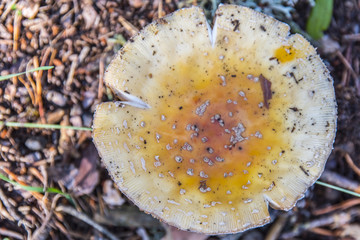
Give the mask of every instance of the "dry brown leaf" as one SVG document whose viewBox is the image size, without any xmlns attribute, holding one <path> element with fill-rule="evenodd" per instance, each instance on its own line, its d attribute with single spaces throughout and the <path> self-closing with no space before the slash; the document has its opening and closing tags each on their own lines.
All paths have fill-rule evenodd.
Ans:
<svg viewBox="0 0 360 240">
<path fill-rule="evenodd" d="M 74 191 L 76 195 L 90 194 L 93 190 L 97 184 L 99 180 L 99 173 L 97 167 L 97 166 L 99 162 L 99 157 L 95 148 L 93 144 L 89 144 L 83 151 L 83 156 L 81 160 L 78 173 L 74 181 Z"/>
</svg>

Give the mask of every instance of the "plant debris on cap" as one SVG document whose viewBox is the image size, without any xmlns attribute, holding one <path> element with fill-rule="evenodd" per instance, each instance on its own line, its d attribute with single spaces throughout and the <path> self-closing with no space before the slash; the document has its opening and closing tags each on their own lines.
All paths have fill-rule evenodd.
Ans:
<svg viewBox="0 0 360 240">
<path fill-rule="evenodd" d="M 230 5 L 221 5 L 217 11 L 212 30 L 207 24 L 203 11 L 197 7 L 179 10 L 147 26 L 124 46 L 108 67 L 105 77 L 106 84 L 120 97 L 121 101 L 112 103 L 102 103 L 97 108 L 94 120 L 94 141 L 106 167 L 122 192 L 140 208 L 165 222 L 181 229 L 211 234 L 232 233 L 263 225 L 270 221 L 268 205 L 277 209 L 290 210 L 304 193 L 319 177 L 332 148 L 336 125 L 336 105 L 332 78 L 313 47 L 300 34 L 289 35 L 289 26 L 270 17 L 245 7 Z"/>
</svg>

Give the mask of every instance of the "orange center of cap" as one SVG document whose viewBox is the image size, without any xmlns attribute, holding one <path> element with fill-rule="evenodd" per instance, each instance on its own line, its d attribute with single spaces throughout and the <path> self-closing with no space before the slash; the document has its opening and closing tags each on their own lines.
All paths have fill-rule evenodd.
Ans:
<svg viewBox="0 0 360 240">
<path fill-rule="evenodd" d="M 216 60 L 220 56 L 209 55 L 207 59 L 216 59 L 210 62 L 211 69 L 200 65 L 196 59 L 188 59 L 186 63 L 179 63 L 170 76 L 165 74 L 156 76 L 163 81 L 161 92 L 166 94 L 156 97 L 161 99 L 160 104 L 156 106 L 157 112 L 141 119 L 141 123 L 144 127 L 141 136 L 146 139 L 148 150 L 148 157 L 154 161 L 151 172 L 156 172 L 161 177 L 173 182 L 177 187 L 173 196 L 187 195 L 194 196 L 201 195 L 205 201 L 223 201 L 225 196 L 229 202 L 239 199 L 249 199 L 251 195 L 273 187 L 277 166 L 288 148 L 285 141 L 281 135 L 283 131 L 283 120 L 273 110 L 282 103 L 275 91 L 268 110 L 264 104 L 264 95 L 259 78 L 260 72 L 256 75 L 248 71 L 242 70 L 244 64 L 231 62 L 226 59 Z"/>
</svg>

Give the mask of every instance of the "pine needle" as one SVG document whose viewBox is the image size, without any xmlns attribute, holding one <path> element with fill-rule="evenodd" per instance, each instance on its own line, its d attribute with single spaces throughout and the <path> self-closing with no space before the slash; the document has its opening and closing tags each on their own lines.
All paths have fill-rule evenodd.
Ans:
<svg viewBox="0 0 360 240">
<path fill-rule="evenodd" d="M 336 186 L 326 183 L 319 181 L 315 182 L 319 185 L 327 187 L 341 192 L 346 193 L 350 195 L 352 195 L 360 198 L 360 194 L 343 188 Z"/>
<path fill-rule="evenodd" d="M 43 193 L 47 192 L 48 193 L 52 193 L 59 194 L 63 196 L 71 202 L 73 202 L 72 198 L 71 198 L 70 194 L 65 193 L 60 190 L 59 189 L 50 187 L 51 188 L 47 188 L 46 187 L 45 192 L 43 187 L 40 187 L 26 186 L 19 183 L 10 179 L 4 175 L 0 173 L 0 179 L 1 179 L 15 186 L 17 186 L 27 191 L 34 192 Z"/>
<path fill-rule="evenodd" d="M 86 127 L 69 126 L 65 126 L 56 124 L 48 124 L 32 123 L 28 123 L 12 122 L 0 121 L 0 126 L 4 125 L 5 126 L 10 127 L 29 128 L 51 129 L 67 129 L 83 131 L 92 131 L 92 128 Z"/>
<path fill-rule="evenodd" d="M 11 79 L 12 77 L 16 77 L 27 73 L 38 71 L 44 70 L 48 70 L 54 68 L 54 66 L 42 66 L 44 67 L 40 67 L 32 69 L 31 70 L 19 73 L 11 74 L 3 76 L 0 76 L 0 81 Z"/>
</svg>

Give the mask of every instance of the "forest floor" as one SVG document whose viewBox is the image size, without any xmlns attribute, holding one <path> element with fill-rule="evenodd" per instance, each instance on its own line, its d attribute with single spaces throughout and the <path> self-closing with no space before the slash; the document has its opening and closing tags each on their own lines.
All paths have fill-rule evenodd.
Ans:
<svg viewBox="0 0 360 240">
<path fill-rule="evenodd" d="M 28 191 L 7 181 L 0 180 L 0 239 L 99 239 L 103 238 L 124 239 L 247 239 L 360 239 L 360 199 L 316 184 L 311 188 L 293 210 L 286 212 L 271 210 L 272 222 L 265 226 L 234 235 L 208 236 L 176 230 L 140 211 L 116 189 L 101 161 L 93 144 L 90 131 L 23 128 L 0 126 L 0 173 L 21 185 L 41 187 L 35 191 Z M 167 0 L 163 1 L 127 0 L 118 1 L 106 0 L 45 0 L 41 1 L 1 0 L 0 5 L 0 76 L 25 71 L 29 68 L 40 66 L 56 66 L 47 72 L 26 74 L 18 78 L 0 82 L 0 121 L 28 123 L 28 122 L 91 127 L 95 106 L 100 102 L 113 100 L 115 96 L 103 83 L 103 76 L 107 65 L 124 43 L 139 30 L 154 20 L 179 8 L 197 4 L 207 9 L 211 16 L 212 1 L 193 1 Z M 312 41 L 333 76 L 338 106 L 338 126 L 334 147 L 321 180 L 360 193 L 360 0 L 335 0 L 331 24 L 322 41 Z M 311 9 L 309 1 L 299 0 L 292 10 L 290 19 L 283 16 L 283 20 L 300 30 L 305 28 Z M 40 190 L 52 187 L 68 194 L 45 193 Z M 262 4 L 259 9 L 266 10 L 269 4 Z M 242 1 L 221 1 L 226 3 Z"/>
</svg>

